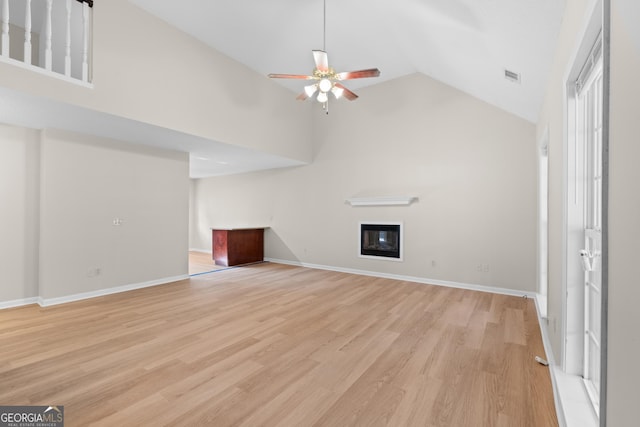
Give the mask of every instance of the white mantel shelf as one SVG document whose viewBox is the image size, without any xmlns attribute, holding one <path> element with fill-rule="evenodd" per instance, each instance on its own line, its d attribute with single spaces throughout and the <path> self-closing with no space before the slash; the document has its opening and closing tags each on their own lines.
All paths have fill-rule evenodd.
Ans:
<svg viewBox="0 0 640 427">
<path fill-rule="evenodd" d="M 346 200 L 351 206 L 392 206 L 409 205 L 413 202 L 417 201 L 419 198 L 412 196 L 395 196 L 393 197 L 372 197 L 350 198 Z"/>
</svg>

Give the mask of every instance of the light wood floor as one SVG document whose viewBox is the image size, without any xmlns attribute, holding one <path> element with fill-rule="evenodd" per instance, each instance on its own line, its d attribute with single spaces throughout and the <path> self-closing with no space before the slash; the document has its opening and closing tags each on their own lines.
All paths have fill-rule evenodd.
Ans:
<svg viewBox="0 0 640 427">
<path fill-rule="evenodd" d="M 189 251 L 189 275 L 200 274 L 225 269 L 229 267 L 219 266 L 215 264 L 210 253 L 197 252 L 193 251 Z"/>
<path fill-rule="evenodd" d="M 533 300 L 266 263 L 196 277 L 186 281 L 46 308 L 31 306 L 0 311 L 0 403 L 4 405 L 65 405 L 66 426 L 356 426 L 521 426 L 544 427 L 557 425 L 548 369 L 534 362 L 534 355 L 544 356 Z"/>
</svg>

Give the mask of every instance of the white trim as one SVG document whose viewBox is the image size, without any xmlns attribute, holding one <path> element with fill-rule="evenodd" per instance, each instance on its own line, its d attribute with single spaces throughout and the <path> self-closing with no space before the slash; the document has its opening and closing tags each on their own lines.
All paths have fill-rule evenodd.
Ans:
<svg viewBox="0 0 640 427">
<path fill-rule="evenodd" d="M 566 297 L 571 292 L 569 278 L 570 273 L 568 256 L 570 243 L 568 238 L 570 214 L 569 209 L 569 169 L 570 165 L 569 151 L 570 145 L 575 145 L 575 136 L 570 132 L 575 125 L 576 116 L 575 107 L 575 81 L 596 39 L 602 31 L 603 14 L 602 0 L 587 0 L 590 4 L 587 8 L 583 22 L 577 35 L 576 42 L 567 62 L 563 78 L 562 92 L 563 98 L 563 163 L 562 177 L 563 181 L 562 212 L 562 301 L 561 313 L 562 317 L 561 328 L 561 366 L 564 371 L 571 371 L 576 370 L 576 357 L 571 357 L 572 350 L 575 346 L 575 335 L 570 337 L 567 325 L 571 310 L 569 303 L 574 296 Z M 583 346 L 579 345 L 580 353 Z M 571 339 L 571 343 L 566 342 Z"/>
<path fill-rule="evenodd" d="M 27 64 L 23 62 L 9 57 L 5 57 L 4 55 L 0 55 L 0 62 L 12 65 L 44 75 L 50 77 L 56 78 L 63 81 L 81 86 L 86 88 L 93 89 L 94 87 L 93 83 L 82 81 L 82 80 L 52 71 L 47 70 L 38 66 Z"/>
<path fill-rule="evenodd" d="M 537 166 L 537 196 L 538 200 L 537 211 L 537 286 L 539 315 L 545 319 L 547 316 L 547 308 L 549 277 L 549 265 L 548 261 L 549 247 L 548 230 L 549 232 L 549 163 L 548 148 L 550 137 L 549 125 L 547 124 L 538 143 Z"/>
<path fill-rule="evenodd" d="M 386 206 L 409 205 L 413 202 L 418 200 L 418 198 L 414 196 L 394 196 L 390 197 L 369 197 L 351 198 L 345 200 L 352 206 Z"/>
<path fill-rule="evenodd" d="M 543 344 L 549 365 L 549 370 L 551 379 L 558 422 L 560 427 L 598 427 L 598 420 L 591 404 L 585 400 L 586 396 L 586 391 L 582 383 L 582 378 L 579 376 L 566 374 L 559 365 L 556 364 L 549 336 L 548 324 L 548 320 L 542 317 L 540 303 L 542 300 L 540 295 L 536 295 L 536 307 Z"/>
<path fill-rule="evenodd" d="M 0 301 L 0 310 L 24 306 L 38 303 L 38 297 L 33 297 L 29 298 L 19 299 L 7 301 Z"/>
<path fill-rule="evenodd" d="M 544 312 L 542 305 L 546 305 L 546 298 L 539 294 L 536 294 L 535 303 L 544 350 L 545 350 L 546 358 L 549 364 L 550 378 L 551 378 L 554 400 L 559 427 L 567 427 L 567 423 L 565 417 L 560 391 L 558 386 L 557 371 L 562 371 L 556 365 L 549 336 L 548 327 L 548 319 L 544 318 L 543 314 Z"/>
<path fill-rule="evenodd" d="M 413 276 L 398 275 L 394 274 L 363 270 L 306 263 L 298 261 L 294 261 L 270 258 L 265 258 L 264 261 L 280 264 L 316 269 L 332 271 L 353 274 L 412 282 L 423 284 L 448 287 L 476 291 L 523 297 L 533 297 L 535 293 L 504 288 L 492 287 L 481 285 L 439 280 Z"/>
<path fill-rule="evenodd" d="M 547 308 L 548 310 L 547 299 L 547 295 L 542 295 L 541 293 L 537 293 L 535 294 L 536 302 L 536 306 L 538 313 L 538 315 L 541 321 L 544 320 L 548 323 Z M 551 349 L 550 345 L 548 349 Z"/>
<path fill-rule="evenodd" d="M 360 258 L 373 260 L 380 261 L 386 261 L 403 262 L 402 256 L 402 254 L 400 258 L 369 255 L 362 255 L 359 253 L 360 248 L 358 248 L 358 257 Z"/>
<path fill-rule="evenodd" d="M 561 407 L 563 420 L 566 427 L 595 427 L 599 426 L 599 422 L 592 405 L 588 397 L 582 378 L 577 375 L 571 375 L 567 374 L 558 366 L 552 366 L 550 371 L 552 380 L 556 385 L 556 389 L 553 393 L 557 393 L 557 401 L 562 402 Z"/>
<path fill-rule="evenodd" d="M 205 249 L 191 248 L 190 247 L 189 252 L 195 252 L 207 254 L 212 254 L 212 250 Z"/>
<path fill-rule="evenodd" d="M 569 239 L 571 215 L 570 195 L 570 177 L 575 159 L 569 156 L 575 144 L 575 136 L 572 132 L 576 125 L 576 101 L 575 80 L 592 48 L 594 41 L 602 31 L 603 19 L 602 0 L 591 0 L 581 27 L 577 35 L 576 42 L 567 62 L 562 82 L 563 110 L 563 130 L 562 203 L 562 270 L 561 343 L 560 366 L 553 366 L 551 373 L 557 385 L 558 400 L 562 402 L 563 415 L 567 426 L 598 426 L 599 421 L 578 373 L 581 369 L 582 343 L 577 341 L 584 338 L 583 332 L 575 333 L 575 325 L 567 325 L 575 316 L 576 309 L 583 310 L 581 297 L 578 292 L 584 291 L 582 284 L 576 285 L 571 279 L 577 272 L 576 262 L 570 263 L 569 253 L 573 241 Z M 571 202 L 576 203 L 575 196 Z"/>
<path fill-rule="evenodd" d="M 189 279 L 189 275 L 181 275 L 179 276 L 169 277 L 141 283 L 126 285 L 110 288 L 60 297 L 45 299 L 39 296 L 37 299 L 38 304 L 43 307 L 61 304 L 98 297 L 145 288 L 179 281 Z"/>
</svg>

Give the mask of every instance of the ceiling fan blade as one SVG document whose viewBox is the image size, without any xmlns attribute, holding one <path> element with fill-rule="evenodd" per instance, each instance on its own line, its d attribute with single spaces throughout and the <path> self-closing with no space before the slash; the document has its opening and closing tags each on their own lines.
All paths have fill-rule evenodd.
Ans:
<svg viewBox="0 0 640 427">
<path fill-rule="evenodd" d="M 341 89 L 343 91 L 341 96 L 351 101 L 355 100 L 359 97 L 355 93 L 351 91 L 344 86 L 339 83 L 334 83 L 334 86 Z"/>
<path fill-rule="evenodd" d="M 328 56 L 326 52 L 321 50 L 313 50 L 314 62 L 315 60 L 316 67 L 319 71 L 324 72 L 328 71 L 329 70 L 328 61 Z"/>
<path fill-rule="evenodd" d="M 380 74 L 380 70 L 376 68 L 371 68 L 373 69 L 368 69 L 356 71 L 344 72 L 339 73 L 336 75 L 337 79 L 342 80 L 358 79 L 361 78 L 378 77 Z"/>
<path fill-rule="evenodd" d="M 296 98 L 296 100 L 304 101 L 309 98 L 305 92 L 301 92 Z"/>
<path fill-rule="evenodd" d="M 315 78 L 312 76 L 306 75 L 286 74 L 268 74 L 268 77 L 271 78 L 293 79 L 296 79 L 311 80 Z"/>
</svg>

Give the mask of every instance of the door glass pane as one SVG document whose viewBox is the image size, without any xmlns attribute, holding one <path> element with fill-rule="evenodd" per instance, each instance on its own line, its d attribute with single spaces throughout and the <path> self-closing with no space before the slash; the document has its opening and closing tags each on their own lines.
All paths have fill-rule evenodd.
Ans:
<svg viewBox="0 0 640 427">
<path fill-rule="evenodd" d="M 580 104 L 578 122 L 582 124 L 576 138 L 583 149 L 582 164 L 584 172 L 584 228 L 585 255 L 589 260 L 588 267 L 585 272 L 584 317 L 585 338 L 584 343 L 584 376 L 589 393 L 593 400 L 594 406 L 597 409 L 600 386 L 600 363 L 601 317 L 601 289 L 602 271 L 601 267 L 602 185 L 602 68 L 600 64 L 594 68 L 591 76 L 586 79 L 583 89 L 578 98 Z"/>
</svg>

